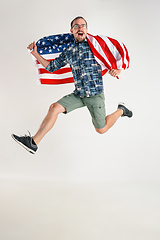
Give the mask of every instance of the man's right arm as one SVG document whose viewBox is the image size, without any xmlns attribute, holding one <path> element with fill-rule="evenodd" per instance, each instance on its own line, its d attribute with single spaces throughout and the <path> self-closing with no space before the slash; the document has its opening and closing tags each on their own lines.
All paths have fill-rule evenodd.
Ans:
<svg viewBox="0 0 160 240">
<path fill-rule="evenodd" d="M 37 47 L 35 43 L 35 42 L 31 43 L 27 48 L 27 49 L 31 50 L 31 54 L 39 61 L 41 65 L 45 68 L 49 65 L 50 61 L 47 60 L 42 57 L 37 51 Z"/>
</svg>

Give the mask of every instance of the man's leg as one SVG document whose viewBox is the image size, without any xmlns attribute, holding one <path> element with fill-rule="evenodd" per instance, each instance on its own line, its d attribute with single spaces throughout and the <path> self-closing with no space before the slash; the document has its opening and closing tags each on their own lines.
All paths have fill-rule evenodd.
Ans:
<svg viewBox="0 0 160 240">
<path fill-rule="evenodd" d="M 50 106 L 48 113 L 42 123 L 37 133 L 32 137 L 30 133 L 29 136 L 25 135 L 26 136 L 18 136 L 14 134 L 11 135 L 14 140 L 19 144 L 22 146 L 28 151 L 33 154 L 37 151 L 38 147 L 37 145 L 38 145 L 41 140 L 45 135 L 54 125 L 56 121 L 58 114 L 66 111 L 65 107 L 64 107 L 58 103 L 55 103 Z"/>
<path fill-rule="evenodd" d="M 49 130 L 51 130 L 51 129 L 54 125 L 57 119 L 59 113 L 62 113 L 66 111 L 66 110 L 63 106 L 58 103 L 55 103 L 51 105 L 48 112 L 41 125 L 40 126 L 39 130 L 37 132 L 33 137 L 34 142 L 35 142 L 37 146 L 39 143 Z"/>
<path fill-rule="evenodd" d="M 134 115 L 133 114 L 131 110 L 127 107 L 126 107 L 124 103 L 119 103 L 118 108 L 115 112 L 105 117 L 107 118 L 105 118 L 106 124 L 104 128 L 97 129 L 99 128 L 95 128 L 98 133 L 102 134 L 106 132 L 115 124 L 118 119 L 118 118 L 122 116 L 122 117 L 126 116 L 130 118 Z"/>
<path fill-rule="evenodd" d="M 14 140 L 28 151 L 33 154 L 37 151 L 39 143 L 49 130 L 53 127 L 55 123 L 59 113 L 68 113 L 78 108 L 83 107 L 85 106 L 81 98 L 80 98 L 72 93 L 72 94 L 67 95 L 62 98 L 58 101 L 50 106 L 49 110 L 40 127 L 36 134 L 32 137 L 31 134 L 22 136 L 18 136 L 14 134 L 11 135 Z"/>
<path fill-rule="evenodd" d="M 106 132 L 115 124 L 119 117 L 123 115 L 123 110 L 121 109 L 117 109 L 117 111 L 107 116 L 106 115 L 105 121 L 106 119 L 106 124 L 104 128 L 99 129 L 95 128 L 98 133 L 102 134 Z"/>
</svg>

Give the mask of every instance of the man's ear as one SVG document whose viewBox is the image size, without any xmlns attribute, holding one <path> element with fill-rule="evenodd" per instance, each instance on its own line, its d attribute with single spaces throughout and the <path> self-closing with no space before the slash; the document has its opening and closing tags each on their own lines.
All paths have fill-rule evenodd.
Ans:
<svg viewBox="0 0 160 240">
<path fill-rule="evenodd" d="M 73 30 L 71 29 L 70 30 L 70 31 L 73 35 Z"/>
</svg>

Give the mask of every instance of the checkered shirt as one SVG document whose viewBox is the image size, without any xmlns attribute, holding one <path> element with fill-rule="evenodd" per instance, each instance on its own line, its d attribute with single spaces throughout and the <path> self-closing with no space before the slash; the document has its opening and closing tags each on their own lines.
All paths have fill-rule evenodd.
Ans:
<svg viewBox="0 0 160 240">
<path fill-rule="evenodd" d="M 86 96 L 87 97 L 98 95 L 103 91 L 102 69 L 95 59 L 93 54 L 88 44 L 87 40 L 86 40 L 81 43 L 74 42 L 71 46 L 66 49 L 54 60 L 50 61 L 50 63 L 46 68 L 49 72 L 53 72 L 59 69 L 67 64 L 69 64 L 71 68 L 75 84 L 75 88 L 74 93 L 80 97 L 82 98 Z"/>
</svg>

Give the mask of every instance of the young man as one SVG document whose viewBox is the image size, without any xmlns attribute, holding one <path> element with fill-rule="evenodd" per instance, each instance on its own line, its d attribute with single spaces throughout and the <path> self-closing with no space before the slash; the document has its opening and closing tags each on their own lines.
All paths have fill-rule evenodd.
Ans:
<svg viewBox="0 0 160 240">
<path fill-rule="evenodd" d="M 86 20 L 82 17 L 76 17 L 71 23 L 71 30 L 70 30 L 73 35 L 75 40 L 74 44 L 63 51 L 59 56 L 59 57 L 52 61 L 48 61 L 38 54 L 37 49 L 35 42 L 31 43 L 28 47 L 32 54 L 48 71 L 52 72 L 64 66 L 69 63 L 72 70 L 73 75 L 75 83 L 75 88 L 74 92 L 64 97 L 50 106 L 48 113 L 44 119 L 38 131 L 33 137 L 24 135 L 20 137 L 12 134 L 13 139 L 25 148 L 31 153 L 35 153 L 38 148 L 37 146 L 48 131 L 52 129 L 56 121 L 58 114 L 63 113 L 68 113 L 80 107 L 87 106 L 92 118 L 92 121 L 96 131 L 101 134 L 105 133 L 113 126 L 120 116 L 132 117 L 132 113 L 123 103 L 119 104 L 117 110 L 110 115 L 106 116 L 105 107 L 105 102 L 103 89 L 102 70 L 101 66 L 97 63 L 91 50 L 89 46 L 86 38 L 87 34 L 87 24 Z M 114 77 L 118 76 L 122 71 L 119 69 L 113 69 L 109 71 L 110 75 Z"/>
</svg>

